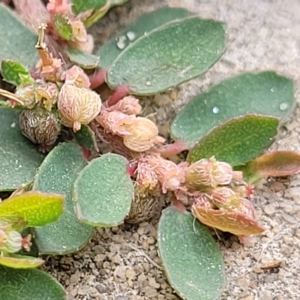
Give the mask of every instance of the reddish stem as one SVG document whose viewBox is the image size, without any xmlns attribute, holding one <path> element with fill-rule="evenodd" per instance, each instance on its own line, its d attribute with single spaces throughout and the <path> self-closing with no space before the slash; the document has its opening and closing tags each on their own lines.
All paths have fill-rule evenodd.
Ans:
<svg viewBox="0 0 300 300">
<path fill-rule="evenodd" d="M 90 87 L 91 89 L 95 89 L 105 83 L 107 71 L 103 69 L 102 69 L 98 71 L 97 72 L 90 76 L 90 81 L 91 85 Z"/>
<path fill-rule="evenodd" d="M 106 102 L 106 107 L 109 107 L 116 104 L 116 103 L 127 95 L 129 94 L 130 90 L 128 86 L 120 86 L 116 88 L 114 92 L 108 99 Z"/>
<path fill-rule="evenodd" d="M 173 143 L 168 145 L 163 146 L 154 150 L 155 152 L 159 153 L 162 157 L 166 158 L 177 155 L 183 151 L 188 150 L 188 146 L 185 142 L 178 140 Z"/>
</svg>

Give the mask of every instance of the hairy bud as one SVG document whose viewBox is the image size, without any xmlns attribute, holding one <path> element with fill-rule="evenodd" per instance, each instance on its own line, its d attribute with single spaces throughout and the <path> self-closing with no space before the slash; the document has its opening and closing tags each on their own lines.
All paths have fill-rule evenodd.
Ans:
<svg viewBox="0 0 300 300">
<path fill-rule="evenodd" d="M 91 122 L 99 113 L 101 108 L 101 100 L 100 96 L 96 93 L 88 89 L 84 88 L 79 88 L 73 85 L 69 84 L 64 84 L 61 89 L 60 94 L 59 92 L 58 107 L 59 115 L 63 124 L 64 125 L 73 129 L 74 133 L 75 132 L 81 129 L 81 124 L 87 124 Z"/>
<path fill-rule="evenodd" d="M 56 84 L 51 82 L 46 82 L 48 83 L 43 83 L 37 86 L 36 91 L 36 101 L 41 103 L 45 108 L 46 110 L 51 111 L 53 105 L 56 104 L 56 103 L 58 99 L 58 95 L 59 91 L 57 86 Z"/>
<path fill-rule="evenodd" d="M 80 88 L 88 88 L 90 87 L 90 83 L 89 78 L 85 73 L 80 67 L 74 65 L 73 67 L 66 71 L 65 76 L 65 83 L 68 84 L 72 84 Z"/>
<path fill-rule="evenodd" d="M 219 185 L 227 185 L 231 183 L 233 171 L 231 166 L 227 163 L 217 161 L 213 156 L 209 159 L 202 159 L 192 164 L 187 168 L 185 172 L 186 180 L 186 186 L 193 189 L 199 189 L 207 187 L 215 187 Z"/>
<path fill-rule="evenodd" d="M 60 122 L 59 122 L 57 117 L 52 113 L 48 111 L 41 107 L 36 107 L 35 109 L 29 110 L 23 110 L 19 117 L 19 122 L 22 133 L 30 140 L 35 143 L 40 145 L 40 151 L 45 152 L 50 150 L 52 145 L 54 144 L 60 132 L 61 128 Z"/>
<path fill-rule="evenodd" d="M 136 117 L 131 124 L 126 125 L 126 129 L 131 133 L 128 135 L 124 136 L 123 140 L 126 147 L 134 151 L 139 152 L 144 152 L 150 149 L 156 145 L 160 145 L 164 143 L 165 139 L 158 135 L 158 130 L 156 126 L 153 122 L 146 118 L 140 117 Z"/>
<path fill-rule="evenodd" d="M 126 96 L 115 104 L 107 108 L 108 111 L 119 111 L 127 115 L 136 115 L 141 113 L 142 108 L 139 103 L 139 100 L 132 96 Z"/>
</svg>

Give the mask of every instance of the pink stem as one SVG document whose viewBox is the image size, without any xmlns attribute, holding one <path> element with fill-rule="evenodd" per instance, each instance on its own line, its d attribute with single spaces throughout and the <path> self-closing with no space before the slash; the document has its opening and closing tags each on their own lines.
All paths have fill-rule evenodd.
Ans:
<svg viewBox="0 0 300 300">
<path fill-rule="evenodd" d="M 106 102 L 106 107 L 109 107 L 115 104 L 120 100 L 125 97 L 125 96 L 129 94 L 130 90 L 128 86 L 120 86 L 116 88 L 114 92 L 109 98 Z"/>
<path fill-rule="evenodd" d="M 90 81 L 91 85 L 90 88 L 93 89 L 94 89 L 100 86 L 105 83 L 107 71 L 103 69 L 101 69 L 94 74 L 90 76 Z"/>
<path fill-rule="evenodd" d="M 183 151 L 188 150 L 188 146 L 185 142 L 178 140 L 173 143 L 168 145 L 163 146 L 154 150 L 154 152 L 160 153 L 161 156 L 166 158 L 177 155 Z"/>
</svg>

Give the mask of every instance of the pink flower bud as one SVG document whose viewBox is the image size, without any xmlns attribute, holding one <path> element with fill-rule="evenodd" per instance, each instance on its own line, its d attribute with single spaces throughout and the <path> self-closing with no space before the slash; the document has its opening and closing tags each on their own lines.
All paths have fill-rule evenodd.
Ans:
<svg viewBox="0 0 300 300">
<path fill-rule="evenodd" d="M 94 39 L 92 35 L 88 34 L 87 36 L 87 40 L 83 42 L 79 41 L 74 41 L 70 42 L 70 46 L 72 47 L 80 50 L 87 53 L 92 53 L 92 52 L 94 48 Z"/>
<path fill-rule="evenodd" d="M 141 113 L 142 108 L 139 103 L 139 100 L 135 98 L 132 96 L 126 96 L 115 104 L 107 108 L 108 111 L 119 111 L 125 114 L 130 115 L 136 115 Z"/>
<path fill-rule="evenodd" d="M 121 112 L 117 111 L 108 111 L 107 109 L 103 109 L 100 114 L 96 119 L 96 120 L 106 131 L 115 135 L 122 136 L 129 135 L 132 133 L 131 132 L 127 130 L 127 125 L 132 124 L 136 117 L 133 115 L 127 115 Z"/>
<path fill-rule="evenodd" d="M 101 108 L 101 100 L 100 96 L 96 93 L 88 89 L 84 88 L 79 88 L 73 85 L 68 84 L 64 84 L 61 89 L 59 95 L 58 104 L 58 109 L 60 117 L 62 122 L 65 126 L 73 128 L 74 133 L 75 132 L 81 129 L 81 124 L 87 124 L 91 122 L 99 113 Z"/>
<path fill-rule="evenodd" d="M 186 178 L 186 183 L 187 187 L 194 189 L 199 189 L 207 187 L 215 187 L 218 185 L 227 185 L 231 183 L 233 171 L 231 166 L 225 162 L 221 162 L 217 161 L 213 156 L 209 159 L 202 159 L 196 162 L 191 164 L 186 170 L 185 174 Z"/>
<path fill-rule="evenodd" d="M 139 152 L 144 152 L 151 149 L 154 145 L 160 145 L 164 143 L 165 139 L 158 135 L 158 130 L 156 126 L 153 122 L 146 118 L 140 117 L 136 117 L 131 124 L 126 125 L 126 128 L 130 134 L 123 137 L 123 139 L 125 146 L 134 151 Z"/>
<path fill-rule="evenodd" d="M 146 159 L 141 158 L 138 163 L 138 165 L 136 171 L 136 182 L 139 187 L 140 190 L 143 191 L 148 190 L 152 190 L 157 186 L 158 182 L 158 177 L 156 173 L 149 163 L 148 163 Z"/>
<path fill-rule="evenodd" d="M 62 13 L 67 14 L 71 12 L 71 5 L 70 1 L 66 0 L 49 0 L 49 1 L 47 4 L 47 9 L 50 14 L 60 14 Z"/>
<path fill-rule="evenodd" d="M 162 187 L 162 192 L 165 193 L 169 190 L 170 191 L 176 191 L 184 181 L 185 179 L 184 172 L 182 168 L 173 162 L 169 160 L 167 160 L 158 155 L 149 155 L 145 157 L 147 159 L 148 163 L 156 174 L 160 183 L 161 183 Z"/>
<path fill-rule="evenodd" d="M 209 194 L 211 197 L 211 203 L 216 207 L 220 209 L 222 208 L 228 210 L 232 210 L 239 209 L 242 199 L 239 194 L 235 193 L 235 191 L 229 187 L 221 186 L 216 187 L 210 190 Z"/>
<path fill-rule="evenodd" d="M 19 122 L 21 130 L 24 136 L 25 136 L 34 143 L 39 144 L 40 146 L 40 151 L 45 152 L 50 150 L 52 145 L 54 144 L 59 134 L 61 129 L 61 125 L 56 116 L 52 113 L 48 111 L 41 107 L 37 106 L 37 107 L 31 110 L 23 110 L 19 117 Z"/>
<path fill-rule="evenodd" d="M 65 83 L 68 84 L 72 84 L 80 88 L 88 88 L 90 87 L 90 83 L 89 78 L 82 69 L 75 65 L 65 72 Z"/>
<path fill-rule="evenodd" d="M 57 86 L 56 84 L 51 82 L 46 82 L 48 83 L 43 83 L 38 85 L 36 88 L 36 101 L 42 103 L 46 110 L 51 111 L 53 105 L 57 103 L 59 91 Z"/>
</svg>

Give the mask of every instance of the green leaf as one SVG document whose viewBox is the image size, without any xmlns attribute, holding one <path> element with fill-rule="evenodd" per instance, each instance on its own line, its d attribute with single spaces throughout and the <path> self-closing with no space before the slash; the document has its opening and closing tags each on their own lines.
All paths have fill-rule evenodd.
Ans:
<svg viewBox="0 0 300 300">
<path fill-rule="evenodd" d="M 35 268 L 43 264 L 44 262 L 45 261 L 39 258 L 14 254 L 10 254 L 10 256 L 1 256 L 0 254 L 0 265 L 12 268 L 19 269 L 26 269 Z M 0 294 L 1 296 L 1 291 Z"/>
<path fill-rule="evenodd" d="M 210 300 L 219 299 L 221 293 L 225 284 L 225 276 L 224 263 L 218 247 L 204 225 L 199 222 L 188 212 L 181 212 L 172 206 L 163 211 L 158 227 L 158 245 L 159 251 L 167 277 L 171 285 L 182 299 L 195 300 Z"/>
<path fill-rule="evenodd" d="M 115 226 L 121 224 L 126 216 L 129 212 L 134 193 L 133 184 L 127 172 L 128 161 L 124 157 L 114 154 L 106 154 L 101 157 L 93 160 L 81 171 L 74 184 L 74 198 L 77 215 L 80 220 L 94 226 Z"/>
<path fill-rule="evenodd" d="M 137 20 L 111 39 L 98 49 L 96 55 L 100 56 L 101 62 L 101 68 L 107 70 L 113 63 L 120 53 L 124 51 L 128 45 L 129 45 L 134 41 L 143 36 L 145 32 L 149 32 L 167 23 L 176 19 L 180 19 L 194 14 L 182 8 L 177 8 L 165 7 L 152 12 L 151 12 L 142 16 Z"/>
<path fill-rule="evenodd" d="M 80 13 L 85 12 L 91 9 L 93 10 L 97 10 L 104 6 L 108 1 L 106 0 L 72 0 L 72 9 L 73 11 L 76 15 Z"/>
<path fill-rule="evenodd" d="M 242 170 L 244 175 L 250 183 L 254 183 L 258 181 L 263 178 L 271 176 L 275 177 L 288 176 L 296 173 L 300 171 L 300 156 L 298 153 L 290 151 L 274 151 L 274 152 L 263 154 L 263 155 L 248 163 Z"/>
<path fill-rule="evenodd" d="M 66 293 L 61 285 L 49 275 L 42 271 L 34 269 L 22 270 L 17 270 L 5 267 L 0 266 L 0 299 L 7 300 L 65 300 L 67 300 Z"/>
<path fill-rule="evenodd" d="M 86 53 L 78 49 L 72 48 L 67 48 L 66 50 L 66 54 L 67 54 L 70 60 L 70 61 L 84 69 L 93 69 L 97 67 L 99 63 L 100 59 L 96 56 L 91 54 Z"/>
<path fill-rule="evenodd" d="M 214 129 L 201 139 L 189 153 L 187 160 L 190 162 L 195 162 L 203 158 L 208 158 L 215 156 L 217 160 L 226 162 L 234 166 L 242 165 L 255 158 L 271 145 L 276 135 L 279 122 L 278 118 L 254 115 L 248 115 L 230 120 L 222 124 Z"/>
<path fill-rule="evenodd" d="M 127 86 L 132 93 L 140 95 L 149 95 L 164 91 L 169 88 L 185 82 L 206 72 L 221 56 L 225 48 L 225 31 L 223 23 L 203 19 L 193 16 L 170 22 L 153 30 L 136 40 L 123 51 L 114 61 L 107 74 L 107 84 L 112 88 L 119 86 Z"/>
<path fill-rule="evenodd" d="M 9 190 L 14 190 L 23 184 L 32 181 L 37 169 L 43 160 L 45 156 L 38 152 L 36 146 L 23 136 L 19 127 L 19 111 L 0 107 L 0 145 L 1 143 L 0 152 L 0 191 Z"/>
<path fill-rule="evenodd" d="M 74 207 L 72 197 L 72 189 L 75 179 L 80 171 L 86 163 L 83 157 L 81 148 L 76 143 L 63 143 L 55 147 L 48 155 L 40 167 L 34 182 L 33 189 L 45 192 L 52 192 L 64 194 L 66 198 L 64 204 L 64 213 L 57 221 L 40 228 L 36 228 L 36 243 L 41 254 L 61 254 L 73 252 L 82 248 L 89 240 L 93 232 L 93 228 L 83 223 L 79 222 L 74 211 Z"/>
<path fill-rule="evenodd" d="M 28 222 L 28 227 L 42 226 L 55 221 L 60 217 L 63 212 L 63 204 L 64 196 L 57 194 L 50 194 L 35 192 L 27 192 L 11 197 L 0 203 L 0 216 L 16 216 L 24 218 L 24 220 Z"/>
<path fill-rule="evenodd" d="M 273 116 L 280 118 L 282 123 L 285 120 L 294 107 L 293 84 L 292 80 L 270 71 L 260 73 L 256 74 L 246 73 L 224 81 L 214 86 L 208 91 L 197 96 L 184 107 L 179 113 L 171 125 L 171 134 L 174 140 L 181 140 L 185 142 L 191 147 L 213 128 L 218 125 L 236 117 L 248 114 L 256 114 Z"/>
<path fill-rule="evenodd" d="M 7 8 L 4 4 L 0 3 L 0 33 L 1 31 L 0 40 L 0 62 L 4 59 L 11 59 L 19 62 L 24 65 L 29 67 L 33 66 L 37 63 L 38 59 L 38 53 L 35 48 L 37 40 L 37 35 L 30 30 L 25 24 L 23 24 L 16 14 L 11 11 L 11 9 Z"/>
<path fill-rule="evenodd" d="M 23 83 L 28 83 L 32 82 L 32 79 L 29 73 L 28 69 L 18 62 L 10 60 L 3 60 L 1 64 L 1 74 L 4 80 L 16 86 L 18 86 Z"/>
<path fill-rule="evenodd" d="M 97 149 L 97 146 L 94 132 L 92 131 L 88 125 L 81 125 L 81 129 L 75 133 L 74 132 L 74 136 L 77 142 L 83 147 L 90 150 L 95 149 Z"/>
<path fill-rule="evenodd" d="M 70 23 L 68 18 L 64 15 L 60 14 L 56 14 L 54 17 L 53 24 L 56 31 L 59 35 L 59 36 L 68 41 L 70 41 L 74 38 L 72 25 Z"/>
</svg>

